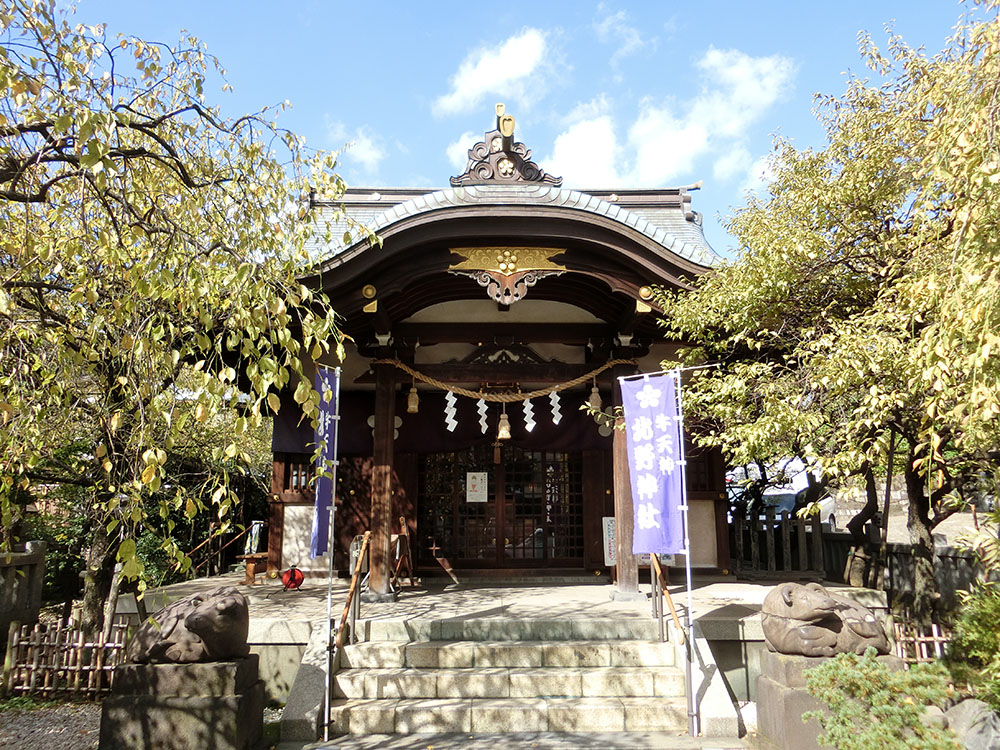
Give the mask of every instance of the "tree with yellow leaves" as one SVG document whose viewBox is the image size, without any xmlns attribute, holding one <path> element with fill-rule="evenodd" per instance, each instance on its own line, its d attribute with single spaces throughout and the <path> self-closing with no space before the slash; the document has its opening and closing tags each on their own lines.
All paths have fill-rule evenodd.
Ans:
<svg viewBox="0 0 1000 750">
<path fill-rule="evenodd" d="M 874 501 L 874 471 L 886 464 L 890 441 L 896 439 L 909 499 L 908 525 L 914 550 L 918 612 L 927 615 L 935 600 L 932 529 L 997 473 L 1000 448 L 1000 34 L 995 1 L 977 3 L 958 26 L 946 50 L 932 57 L 891 35 L 886 53 L 863 34 L 861 48 L 869 67 L 886 82 L 878 86 L 852 78 L 843 97 L 822 99 L 818 107 L 827 127 L 827 144 L 822 150 L 799 150 L 780 140 L 771 161 L 774 177 L 765 196 L 753 197 L 728 223 L 741 248 L 735 261 L 698 281 L 695 293 L 663 298 L 670 330 L 694 343 L 689 356 L 723 362 L 721 369 L 700 371 L 693 380 L 685 403 L 713 425 L 702 440 L 722 447 L 733 464 L 790 455 L 806 457 L 828 478 L 863 475 Z"/>
<path fill-rule="evenodd" d="M 66 483 L 88 488 L 89 559 L 85 576 L 85 617 L 91 629 L 98 625 L 113 566 L 120 561 L 127 579 L 143 575 L 134 539 L 149 518 L 212 509 L 222 529 L 231 521 L 232 491 L 223 472 L 194 489 L 174 483 L 166 472 L 168 453 L 192 431 L 238 409 L 232 429 L 215 447 L 218 459 L 246 460 L 242 437 L 279 406 L 276 392 L 302 373 L 302 359 L 341 346 L 330 302 L 297 282 L 309 260 L 304 249 L 310 237 L 328 230 L 307 207 L 311 188 L 336 197 L 343 190 L 332 155 L 308 153 L 301 138 L 276 126 L 273 109 L 233 119 L 205 101 L 207 82 L 224 79 L 224 72 L 196 38 L 186 37 L 173 47 L 129 37 L 109 38 L 103 27 L 78 25 L 51 0 L 1 0 L 0 7 L 0 421 L 0 509 L 5 530 L 13 528 L 18 510 L 16 493 Z M 319 398 L 305 378 L 295 394 L 306 412 L 314 411 Z M 168 537 L 165 547 L 184 557 Z"/>
</svg>

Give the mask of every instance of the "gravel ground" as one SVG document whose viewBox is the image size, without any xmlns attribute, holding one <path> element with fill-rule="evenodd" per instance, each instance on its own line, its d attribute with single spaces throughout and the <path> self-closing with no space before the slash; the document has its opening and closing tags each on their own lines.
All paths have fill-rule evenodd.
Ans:
<svg viewBox="0 0 1000 750">
<path fill-rule="evenodd" d="M 28 710 L 12 709 L 0 711 L 0 750 L 96 750 L 98 746 L 101 709 L 100 703 L 62 703 Z M 277 739 L 277 724 L 280 720 L 282 709 L 267 707 L 264 711 L 266 747 Z"/>
<path fill-rule="evenodd" d="M 0 711 L 0 748 L 9 748 L 13 750 L 94 750 L 98 747 L 101 707 L 99 703 L 64 703 L 48 707 L 25 710 L 15 709 Z"/>
</svg>

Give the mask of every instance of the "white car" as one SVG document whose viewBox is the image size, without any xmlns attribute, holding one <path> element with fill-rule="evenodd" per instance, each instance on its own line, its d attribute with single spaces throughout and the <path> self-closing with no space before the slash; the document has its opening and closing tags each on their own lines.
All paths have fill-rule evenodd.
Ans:
<svg viewBox="0 0 1000 750">
<path fill-rule="evenodd" d="M 805 494 L 809 487 L 807 467 L 800 458 L 788 458 L 780 460 L 767 468 L 768 477 L 772 479 L 780 478 L 784 480 L 782 484 L 768 486 L 763 493 L 763 498 L 766 505 L 774 508 L 776 517 L 785 512 L 793 515 L 805 505 Z M 836 502 L 832 496 L 826 494 L 818 500 L 821 520 L 836 529 Z M 746 482 L 747 474 L 741 466 L 729 471 L 726 477 L 727 489 L 732 499 L 740 486 Z M 749 479 L 757 478 L 756 467 L 750 466 Z"/>
</svg>

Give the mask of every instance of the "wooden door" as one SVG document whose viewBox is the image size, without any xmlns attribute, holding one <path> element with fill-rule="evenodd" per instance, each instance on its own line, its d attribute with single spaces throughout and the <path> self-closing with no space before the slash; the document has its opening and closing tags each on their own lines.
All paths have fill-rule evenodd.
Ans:
<svg viewBox="0 0 1000 750">
<path fill-rule="evenodd" d="M 418 495 L 421 562 L 433 562 L 434 557 L 445 558 L 456 567 L 512 567 L 583 566 L 583 471 L 581 454 L 523 450 L 508 444 L 501 447 L 500 461 L 496 463 L 493 445 L 478 446 L 462 452 L 421 456 L 418 475 Z M 485 502 L 471 502 L 467 490 L 468 472 L 486 473 L 487 487 Z"/>
</svg>

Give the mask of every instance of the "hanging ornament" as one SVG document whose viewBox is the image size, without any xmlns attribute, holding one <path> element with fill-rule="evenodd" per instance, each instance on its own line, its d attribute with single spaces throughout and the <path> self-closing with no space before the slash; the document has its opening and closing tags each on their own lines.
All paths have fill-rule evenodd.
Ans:
<svg viewBox="0 0 1000 750">
<path fill-rule="evenodd" d="M 448 391 L 445 396 L 446 405 L 445 408 L 445 417 L 446 429 L 450 432 L 454 432 L 457 426 L 456 413 L 456 408 L 455 408 L 457 399 L 452 391 Z"/>
<path fill-rule="evenodd" d="M 536 423 L 534 419 L 533 408 L 530 399 L 525 399 L 523 403 L 524 427 L 527 432 L 531 432 L 533 429 Z"/>
<path fill-rule="evenodd" d="M 596 377 L 595 377 L 591 393 L 588 400 L 588 403 L 591 409 L 596 412 L 600 412 L 603 406 L 601 397 L 596 382 Z"/>
<path fill-rule="evenodd" d="M 504 405 L 499 421 L 497 437 L 498 441 L 507 440 L 511 439 L 510 425 L 508 417 L 506 414 Z"/>
<path fill-rule="evenodd" d="M 479 422 L 481 427 L 482 434 L 486 434 L 488 429 L 488 423 L 487 419 L 488 409 L 487 405 L 484 399 L 479 399 L 477 402 L 477 409 L 480 416 Z"/>
<path fill-rule="evenodd" d="M 608 407 L 605 411 L 594 417 L 599 426 L 599 434 L 603 437 L 608 437 L 612 435 L 614 431 L 615 412 L 613 407 Z"/>
<path fill-rule="evenodd" d="M 549 396 L 551 407 L 552 418 L 553 424 L 558 425 L 562 418 L 559 396 L 557 391 L 553 390 Z"/>
<path fill-rule="evenodd" d="M 407 400 L 407 413 L 414 414 L 418 413 L 419 409 L 419 398 L 415 383 L 413 383 L 409 392 Z"/>
</svg>

